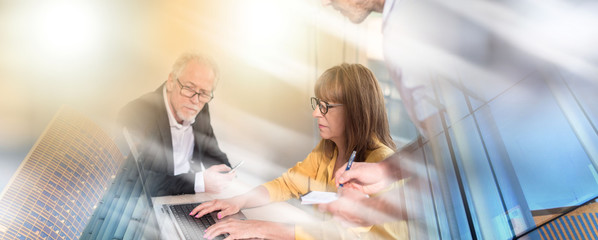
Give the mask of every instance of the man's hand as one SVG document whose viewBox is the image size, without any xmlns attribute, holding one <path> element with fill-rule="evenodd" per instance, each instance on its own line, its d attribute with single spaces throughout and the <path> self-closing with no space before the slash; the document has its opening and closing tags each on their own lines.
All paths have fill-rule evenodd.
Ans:
<svg viewBox="0 0 598 240">
<path fill-rule="evenodd" d="M 346 164 L 338 169 L 335 174 L 335 181 L 337 188 L 339 184 L 343 184 L 345 188 L 349 188 L 358 190 L 366 194 L 374 194 L 388 187 L 393 181 L 393 176 L 388 176 L 389 172 L 386 166 L 382 162 L 376 163 L 355 162 L 349 171 L 345 171 Z"/>
<path fill-rule="evenodd" d="M 203 178 L 204 176 L 205 191 L 209 193 L 219 193 L 223 191 L 229 185 L 236 175 L 236 171 L 230 172 L 228 171 L 232 170 L 224 164 L 219 164 L 221 165 L 216 165 L 209 168 L 204 171 Z"/>
</svg>

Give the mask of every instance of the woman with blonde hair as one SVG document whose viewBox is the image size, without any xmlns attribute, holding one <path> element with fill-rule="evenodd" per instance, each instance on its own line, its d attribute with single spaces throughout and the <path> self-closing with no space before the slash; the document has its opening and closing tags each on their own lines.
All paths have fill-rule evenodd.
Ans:
<svg viewBox="0 0 598 240">
<path fill-rule="evenodd" d="M 352 152 L 356 152 L 355 162 L 379 162 L 394 153 L 395 146 L 390 135 L 383 95 L 376 79 L 370 70 L 359 64 L 348 64 L 344 63 L 326 70 L 317 81 L 315 87 L 315 97 L 311 97 L 312 115 L 317 120 L 321 141 L 303 161 L 299 162 L 280 177 L 255 188 L 247 193 L 227 199 L 209 201 L 198 205 L 190 214 L 199 217 L 214 211 L 220 210 L 218 218 L 234 214 L 243 208 L 255 207 L 278 201 L 285 201 L 291 198 L 299 198 L 310 191 L 319 191 L 336 192 L 334 174 L 337 169 L 347 163 Z M 331 221 L 329 216 L 323 216 L 326 221 L 310 224 L 301 224 L 291 225 L 264 221 L 227 219 L 208 228 L 204 237 L 211 238 L 224 233 L 231 234 L 226 239 L 249 238 L 288 239 L 337 239 L 372 238 L 376 239 L 391 238 L 395 239 L 405 235 L 406 225 L 399 223 L 400 225 L 393 224 L 376 225 L 365 228 L 347 228 Z"/>
</svg>

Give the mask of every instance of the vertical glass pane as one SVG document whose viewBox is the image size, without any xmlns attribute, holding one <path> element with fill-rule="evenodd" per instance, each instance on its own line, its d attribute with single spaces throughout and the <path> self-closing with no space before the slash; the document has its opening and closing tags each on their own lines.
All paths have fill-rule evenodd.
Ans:
<svg viewBox="0 0 598 240">
<path fill-rule="evenodd" d="M 563 79 L 567 83 L 576 99 L 591 122 L 594 127 L 598 127 L 598 84 L 596 83 L 597 79 L 584 79 L 584 78 L 567 71 L 559 71 Z"/>
<path fill-rule="evenodd" d="M 452 79 L 441 77 L 435 85 L 437 87 L 438 95 L 438 102 L 444 107 L 446 111 L 448 116 L 447 120 L 447 124 L 449 127 L 463 118 L 470 113 L 465 100 L 465 95 L 461 89 L 460 84 L 458 79 Z"/>
<path fill-rule="evenodd" d="M 598 96 L 596 93 L 598 90 L 598 85 L 594 85 L 590 84 L 593 80 L 584 79 L 573 74 L 567 74 L 563 71 L 554 71 L 555 73 L 550 75 L 549 86 L 553 93 L 557 102 L 566 116 L 575 134 L 581 143 L 583 148 L 588 156 L 593 162 L 594 168 L 598 168 Z"/>
<path fill-rule="evenodd" d="M 476 217 L 475 221 L 479 226 L 481 233 L 483 239 L 506 239 L 514 236 L 514 234 L 503 205 L 501 193 L 497 187 L 495 179 L 495 175 L 490 165 L 473 118 L 471 115 L 459 122 L 454 124 L 451 130 L 451 137 L 458 160 L 461 164 L 471 197 L 472 206 L 469 206 Z"/>
<path fill-rule="evenodd" d="M 412 178 L 405 182 L 404 191 L 406 202 L 405 206 L 410 220 L 408 223 L 409 227 L 409 234 L 411 239 L 438 239 L 429 234 L 428 229 L 436 227 L 435 221 L 428 221 L 428 211 L 434 211 L 434 207 L 427 204 L 430 195 L 428 189 L 425 185 L 426 181 L 425 170 L 416 173 L 420 177 Z M 398 154 L 402 154 L 405 160 L 403 166 L 415 167 L 413 166 L 423 167 L 424 165 L 423 153 L 421 148 L 417 148 L 412 151 L 402 151 Z M 420 170 L 424 170 L 421 167 Z"/>
<path fill-rule="evenodd" d="M 507 212 L 507 216 L 515 234 L 520 234 L 535 226 L 533 218 L 520 183 L 506 148 L 504 141 L 498 128 L 491 110 L 487 105 L 476 111 L 474 115 L 482 135 L 482 141 L 490 162 L 493 171 L 495 175 L 499 190 L 501 194 L 501 200 Z"/>
<path fill-rule="evenodd" d="M 444 133 L 439 135 L 430 137 L 428 142 L 424 146 L 424 155 L 427 160 L 428 164 L 427 168 L 430 176 L 430 181 L 432 185 L 432 191 L 437 210 L 439 231 L 442 239 L 470 239 L 472 238 L 463 202 L 464 197 L 459 190 L 459 185 L 453 164 Z"/>
</svg>

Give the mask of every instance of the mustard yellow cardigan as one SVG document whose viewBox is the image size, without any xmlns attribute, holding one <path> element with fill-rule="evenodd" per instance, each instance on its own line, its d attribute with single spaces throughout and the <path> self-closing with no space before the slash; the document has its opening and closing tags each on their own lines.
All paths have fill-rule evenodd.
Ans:
<svg viewBox="0 0 598 240">
<path fill-rule="evenodd" d="M 335 149 L 332 157 L 327 157 L 321 149 L 318 145 L 304 160 L 298 163 L 281 176 L 273 180 L 262 185 L 268 190 L 271 202 L 281 201 L 285 201 L 292 198 L 298 198 L 309 191 L 321 191 L 336 192 L 334 173 L 334 166 L 338 153 L 338 149 Z M 408 229 L 405 221 L 392 222 L 368 227 L 350 228 L 340 226 L 337 222 L 330 220 L 331 218 L 327 213 L 322 216 L 322 222 L 310 224 L 299 224 L 295 225 L 295 239 L 408 239 Z M 378 162 L 383 160 L 393 154 L 393 150 L 376 140 L 377 148 L 371 151 L 366 152 L 365 157 L 365 162 Z"/>
</svg>

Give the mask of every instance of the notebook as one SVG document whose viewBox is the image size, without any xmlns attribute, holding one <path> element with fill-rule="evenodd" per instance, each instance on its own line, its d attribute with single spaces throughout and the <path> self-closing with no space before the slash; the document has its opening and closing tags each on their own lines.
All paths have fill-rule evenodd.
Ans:
<svg viewBox="0 0 598 240">
<path fill-rule="evenodd" d="M 164 204 L 161 206 L 163 211 L 169 216 L 181 240 L 182 239 L 190 240 L 197 239 L 203 239 L 204 231 L 205 229 L 219 221 L 215 212 L 205 215 L 200 218 L 196 218 L 188 214 L 198 205 L 203 202 L 198 202 L 196 203 L 172 204 Z M 140 153 L 138 150 L 136 142 L 125 127 L 122 132 L 130 149 L 130 154 L 132 154 L 139 173 L 146 197 L 147 197 L 151 207 L 153 208 L 151 197 L 147 188 L 145 185 L 145 177 L 143 169 L 143 164 L 139 163 Z M 246 219 L 244 215 L 240 212 L 229 217 L 240 219 Z M 227 235 L 220 235 L 213 239 L 224 239 Z"/>
<path fill-rule="evenodd" d="M 301 197 L 301 204 L 321 204 L 328 203 L 334 201 L 338 199 L 338 197 L 337 193 L 333 192 L 332 192 L 311 191 L 310 192 L 302 196 Z"/>
</svg>

